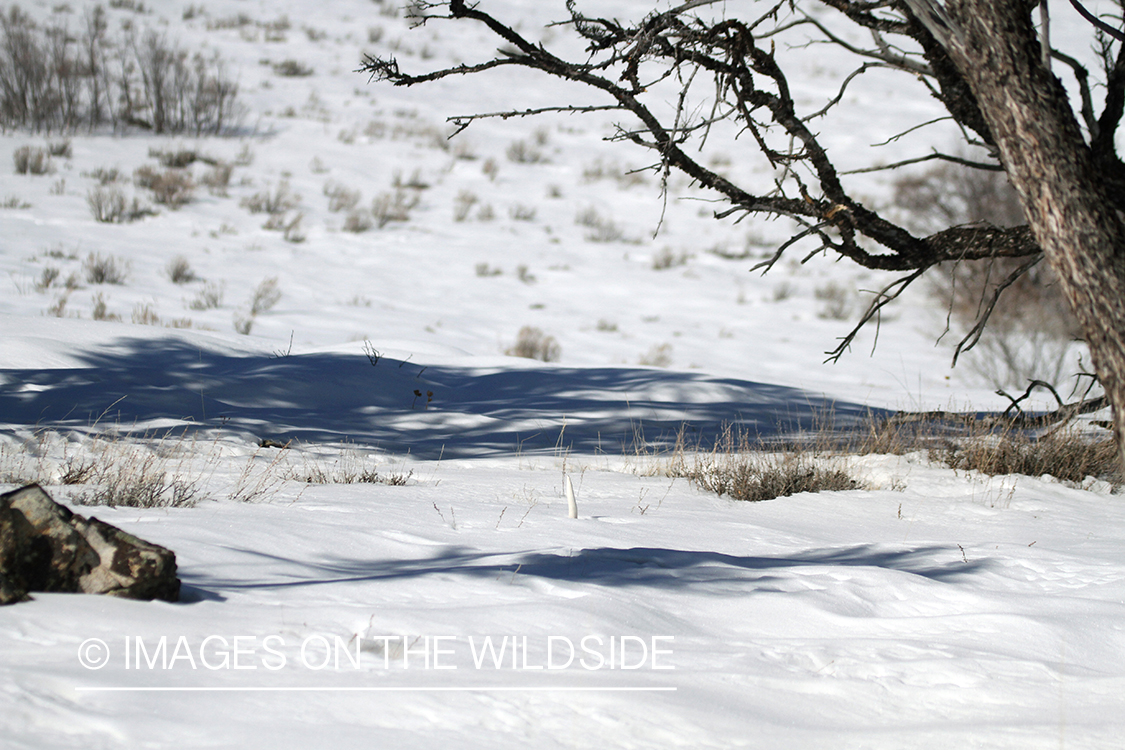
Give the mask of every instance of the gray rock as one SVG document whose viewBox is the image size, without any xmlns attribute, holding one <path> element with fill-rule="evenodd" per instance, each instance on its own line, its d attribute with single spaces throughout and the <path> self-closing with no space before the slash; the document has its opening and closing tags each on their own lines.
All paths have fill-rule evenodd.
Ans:
<svg viewBox="0 0 1125 750">
<path fill-rule="evenodd" d="M 179 601 L 180 582 L 176 575 L 175 555 L 170 550 L 148 542 L 93 517 L 87 520 L 77 515 L 75 524 L 100 558 L 100 564 L 78 581 L 81 592 L 150 600 Z"/>
<path fill-rule="evenodd" d="M 25 600 L 34 582 L 28 575 L 33 571 L 43 571 L 50 565 L 50 546 L 39 539 L 35 530 L 22 514 L 6 505 L 0 503 L 0 605 Z"/>
<path fill-rule="evenodd" d="M 48 549 L 47 565 L 36 564 L 25 568 L 29 590 L 37 591 L 74 593 L 80 591 L 79 580 L 99 564 L 99 557 L 74 523 L 75 515 L 67 508 L 57 503 L 37 485 L 31 485 L 0 496 L 0 503 L 23 516 L 33 529 L 38 545 Z"/>
<path fill-rule="evenodd" d="M 29 591 L 103 594 L 137 599 L 175 601 L 179 598 L 180 581 L 176 576 L 175 554 L 168 549 L 142 540 L 96 518 L 87 519 L 54 502 L 38 485 L 31 485 L 0 496 L 0 605 L 25 600 Z"/>
</svg>

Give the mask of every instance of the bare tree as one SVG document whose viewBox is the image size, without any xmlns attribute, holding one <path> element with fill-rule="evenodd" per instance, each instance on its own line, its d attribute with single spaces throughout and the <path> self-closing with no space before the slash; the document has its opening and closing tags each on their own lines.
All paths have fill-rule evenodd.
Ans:
<svg viewBox="0 0 1125 750">
<path fill-rule="evenodd" d="M 564 59 L 516 31 L 516 26 L 462 0 L 425 4 L 418 20 L 459 19 L 487 26 L 504 44 L 494 58 L 421 73 L 404 73 L 395 59 L 366 58 L 362 70 L 376 79 L 407 86 L 510 67 L 528 68 L 596 90 L 606 99 L 604 104 L 519 108 L 451 117 L 462 129 L 481 117 L 513 117 L 549 112 L 619 111 L 626 119 L 614 137 L 652 151 L 657 172 L 681 171 L 727 203 L 717 218 L 765 215 L 790 217 L 799 228 L 762 266 L 768 269 L 793 248 L 813 242 L 812 251 L 839 255 L 867 268 L 900 274 L 884 287 L 831 357 L 840 357 L 859 330 L 922 274 L 941 263 L 1010 258 L 1021 260 L 983 307 L 978 325 L 958 348 L 971 346 L 1002 292 L 1046 257 L 1081 325 L 1098 377 L 1114 410 L 1117 438 L 1125 435 L 1125 195 L 1125 166 L 1117 156 L 1114 138 L 1125 107 L 1125 56 L 1121 17 L 1098 17 L 1075 0 L 1065 11 L 1080 14 L 1099 53 L 1101 70 L 1091 71 L 1076 59 L 1050 46 L 1047 0 L 779 0 L 753 17 L 725 17 L 727 5 L 716 0 L 691 0 L 632 22 L 584 15 L 574 0 L 567 0 L 567 17 L 558 23 L 582 36 L 587 49 L 580 60 Z M 933 151 L 899 163 L 868 168 L 884 170 L 937 159 L 966 169 L 1004 171 L 1021 197 L 1028 223 L 1013 228 L 983 224 L 948 226 L 920 237 L 853 194 L 815 129 L 817 120 L 846 103 L 845 92 L 857 78 L 875 69 L 901 72 L 901 86 L 920 86 L 939 101 L 976 157 Z M 794 35 L 845 48 L 857 62 L 834 97 L 808 112 L 797 104 L 778 48 Z M 780 175 L 769 190 L 752 190 L 705 166 L 696 148 L 722 126 L 731 125 L 736 135 L 752 138 L 759 153 Z M 1051 70 L 1052 61 L 1073 78 L 1081 100 L 1076 110 L 1070 106 L 1063 84 Z M 859 45 L 842 31 L 860 31 L 871 41 Z M 1100 114 L 1095 109 L 1094 93 L 1104 93 Z"/>
</svg>

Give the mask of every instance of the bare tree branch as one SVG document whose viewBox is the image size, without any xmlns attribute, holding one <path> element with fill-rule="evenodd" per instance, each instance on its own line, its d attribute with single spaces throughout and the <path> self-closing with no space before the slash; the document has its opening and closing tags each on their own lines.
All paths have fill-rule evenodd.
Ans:
<svg viewBox="0 0 1125 750">
<path fill-rule="evenodd" d="M 1041 254 L 1031 258 L 1018 267 L 995 288 L 983 311 L 979 316 L 974 326 L 956 346 L 953 358 L 954 366 L 961 354 L 972 349 L 979 341 L 1002 293 L 1024 274 L 1041 261 L 1043 257 Z"/>
<path fill-rule="evenodd" d="M 942 153 L 935 152 L 928 155 L 900 161 L 895 163 L 851 170 L 840 173 L 846 175 L 891 170 L 910 165 L 932 160 L 939 160 L 957 164 L 975 169 L 990 171 L 1003 171 L 1003 166 L 974 161 Z"/>
<path fill-rule="evenodd" d="M 875 298 L 850 332 L 841 339 L 841 343 L 834 349 L 826 353 L 830 356 L 824 362 L 836 362 L 850 348 L 851 344 L 862 329 L 873 319 L 878 319 L 883 308 L 899 297 L 911 284 L 923 275 L 929 268 L 920 268 L 908 275 L 895 280 L 876 293 Z M 878 336 L 878 324 L 875 331 Z"/>
<path fill-rule="evenodd" d="M 1080 15 L 1098 29 L 1119 41 L 1125 41 L 1125 33 L 1107 24 L 1088 10 L 1077 0 L 1070 0 L 1071 4 Z"/>
</svg>

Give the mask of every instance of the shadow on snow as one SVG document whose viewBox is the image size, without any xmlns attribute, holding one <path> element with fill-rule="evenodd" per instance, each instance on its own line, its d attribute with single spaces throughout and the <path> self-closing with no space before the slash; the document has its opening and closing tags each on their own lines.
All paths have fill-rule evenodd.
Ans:
<svg viewBox="0 0 1125 750">
<path fill-rule="evenodd" d="M 940 545 L 895 550 L 867 544 L 843 548 L 816 550 L 782 556 L 740 556 L 708 551 L 655 548 L 588 548 L 566 553 L 547 552 L 499 553 L 470 552 L 455 546 L 431 558 L 311 562 L 290 560 L 258 551 L 242 550 L 245 554 L 267 558 L 270 565 L 298 563 L 306 577 L 293 577 L 282 580 L 230 580 L 180 571 L 185 584 L 214 598 L 224 591 L 243 589 L 270 589 L 411 579 L 426 576 L 466 576 L 497 579 L 528 576 L 575 583 L 589 583 L 607 586 L 644 586 L 674 589 L 702 584 L 746 587 L 763 593 L 779 590 L 770 586 L 778 580 L 778 571 L 806 567 L 862 567 L 898 571 L 946 584 L 984 569 L 987 561 L 963 561 L 957 553 Z"/>
<path fill-rule="evenodd" d="M 503 368 L 432 366 L 383 358 L 374 367 L 365 356 L 329 353 L 282 356 L 237 356 L 203 349 L 183 341 L 126 339 L 108 350 L 81 353 L 82 367 L 65 369 L 10 369 L 0 371 L 0 419 L 7 424 L 30 427 L 83 427 L 112 425 L 121 430 L 142 432 L 154 422 L 178 421 L 191 429 L 227 429 L 281 441 L 333 442 L 347 440 L 423 457 L 481 455 L 562 448 L 580 452 L 620 452 L 639 443 L 669 444 L 682 428 L 691 443 L 711 444 L 728 424 L 764 437 L 813 429 L 829 414 L 838 427 L 867 417 L 867 406 L 837 402 L 794 388 L 682 372 L 624 367 L 570 368 L 518 360 Z"/>
</svg>

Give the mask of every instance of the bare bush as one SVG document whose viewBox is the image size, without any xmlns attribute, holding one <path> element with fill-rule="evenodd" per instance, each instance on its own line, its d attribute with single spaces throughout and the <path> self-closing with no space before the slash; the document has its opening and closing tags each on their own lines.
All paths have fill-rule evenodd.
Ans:
<svg viewBox="0 0 1125 750">
<path fill-rule="evenodd" d="M 373 227 L 373 218 L 369 212 L 353 210 L 348 213 L 342 228 L 346 231 L 359 234 L 367 231 Z"/>
<path fill-rule="evenodd" d="M 177 256 L 170 261 L 166 267 L 166 271 L 171 281 L 176 284 L 186 284 L 197 280 L 198 278 L 187 259 L 182 256 Z"/>
<path fill-rule="evenodd" d="M 188 305 L 190 309 L 199 311 L 217 308 L 221 306 L 222 302 L 224 289 L 222 285 L 212 282 L 207 282 L 192 301 Z"/>
<path fill-rule="evenodd" d="M 99 186 L 87 192 L 87 202 L 96 221 L 106 223 L 125 223 L 134 221 L 156 214 L 150 207 L 144 206 L 135 198 L 129 203 L 120 189 L 116 187 L 103 187 Z"/>
<path fill-rule="evenodd" d="M 42 175 L 52 172 L 52 167 L 50 155 L 46 149 L 26 145 L 17 148 L 13 154 L 13 158 L 16 174 L 22 174 Z"/>
<path fill-rule="evenodd" d="M 530 285 L 536 283 L 538 279 L 530 270 L 528 266 L 524 264 L 522 264 L 517 267 L 516 271 L 517 277 L 522 283 Z"/>
<path fill-rule="evenodd" d="M 534 359 L 546 362 L 558 361 L 561 354 L 561 348 L 555 338 L 544 333 L 541 329 L 530 326 L 524 326 L 519 332 L 514 345 L 505 350 L 506 355 Z"/>
<path fill-rule="evenodd" d="M 467 190 L 461 190 L 455 198 L 453 215 L 454 221 L 459 222 L 465 221 L 474 205 L 478 203 L 479 199 L 477 195 L 471 191 Z"/>
<path fill-rule="evenodd" d="M 853 306 L 853 293 L 846 287 L 833 281 L 814 289 L 814 297 L 823 303 L 817 313 L 818 318 L 833 320 L 846 320 L 851 313 Z"/>
<path fill-rule="evenodd" d="M 297 207 L 301 200 L 300 196 L 291 192 L 287 181 L 281 180 L 272 193 L 269 189 L 256 193 L 252 196 L 241 201 L 240 205 L 253 213 L 282 214 Z"/>
<path fill-rule="evenodd" d="M 328 199 L 328 208 L 330 212 L 337 212 L 350 211 L 357 206 L 361 198 L 361 192 L 358 190 L 351 190 L 336 182 L 330 181 L 323 187 L 323 193 Z"/>
<path fill-rule="evenodd" d="M 647 353 L 639 358 L 638 363 L 643 366 L 648 366 L 666 368 L 670 366 L 672 362 L 671 356 L 672 348 L 669 344 L 666 343 L 652 346 Z"/>
<path fill-rule="evenodd" d="M 686 265 L 691 256 L 686 252 L 675 253 L 670 247 L 665 247 L 653 255 L 652 266 L 653 270 L 666 270 L 674 267 Z"/>
<path fill-rule="evenodd" d="M 91 314 L 92 319 L 96 321 L 120 321 L 120 316 L 116 314 L 109 312 L 107 301 L 102 292 L 98 292 L 93 295 L 92 302 L 93 304 Z"/>
<path fill-rule="evenodd" d="M 171 168 L 161 172 L 147 166 L 143 166 L 134 171 L 134 182 L 137 186 L 146 188 L 152 191 L 154 202 L 176 209 L 190 202 L 194 195 L 195 185 L 194 181 L 189 173 L 183 169 Z"/>
<path fill-rule="evenodd" d="M 253 293 L 250 304 L 250 316 L 256 316 L 271 309 L 280 301 L 282 294 L 279 288 L 279 282 L 277 277 L 268 277 L 262 281 Z"/>
<path fill-rule="evenodd" d="M 236 312 L 234 316 L 233 323 L 235 331 L 242 335 L 249 335 L 253 327 L 254 321 L 254 317 L 243 313 Z"/>
<path fill-rule="evenodd" d="M 283 236 L 284 240 L 291 243 L 303 243 L 307 238 L 302 225 L 304 214 L 298 211 L 289 221 L 285 222 L 282 228 Z"/>
<path fill-rule="evenodd" d="M 313 75 L 314 71 L 311 67 L 299 61 L 292 59 L 288 59 L 272 66 L 274 73 L 279 76 L 286 77 L 307 77 Z"/>
<path fill-rule="evenodd" d="M 114 168 L 109 169 L 103 168 L 98 168 L 90 172 L 83 172 L 81 176 L 96 179 L 101 186 L 106 186 L 116 182 L 122 177 L 118 169 Z"/>
<path fill-rule="evenodd" d="M 509 208 L 509 215 L 512 220 L 517 221 L 534 221 L 537 214 L 537 208 L 519 204 L 515 204 Z"/>
<path fill-rule="evenodd" d="M 125 215 L 127 206 L 125 195 L 120 189 L 97 187 L 87 192 L 87 202 L 96 221 L 104 223 L 120 223 Z"/>
<path fill-rule="evenodd" d="M 120 285 L 124 284 L 128 273 L 128 262 L 121 258 L 109 255 L 103 256 L 99 253 L 90 253 L 83 262 L 86 281 L 92 284 L 105 284 Z"/>
<path fill-rule="evenodd" d="M 202 156 L 193 149 L 181 147 L 173 150 L 150 148 L 148 153 L 151 158 L 157 159 L 160 164 L 166 168 L 183 169 L 198 161 L 213 163 L 214 160 Z"/>
<path fill-rule="evenodd" d="M 15 5 L 0 15 L 0 125 L 6 128 L 23 128 L 35 131 L 72 131 L 83 125 L 92 130 L 108 122 L 115 128 L 135 125 L 159 133 L 192 132 L 198 134 L 221 134 L 236 126 L 243 110 L 236 100 L 238 87 L 226 74 L 224 65 L 217 57 L 191 56 L 153 29 L 138 33 L 134 24 L 127 24 L 117 36 L 111 36 L 105 10 L 98 5 L 85 13 L 79 30 L 69 28 L 64 17 L 41 28 Z"/>
<path fill-rule="evenodd" d="M 681 445 L 669 470 L 669 475 L 687 478 L 702 489 L 740 501 L 759 502 L 806 492 L 841 491 L 863 488 L 861 484 L 851 476 L 840 460 L 813 451 L 797 449 L 778 452 L 754 440 L 728 432 L 712 451 L 685 453 Z"/>
<path fill-rule="evenodd" d="M 398 189 L 391 193 L 382 193 L 373 200 L 371 212 L 378 228 L 382 229 L 388 224 L 394 222 L 406 222 L 410 220 L 410 211 L 418 205 L 420 199 L 418 195 L 402 189 Z"/>
<path fill-rule="evenodd" d="M 225 197 L 228 195 L 227 191 L 231 178 L 233 170 L 233 166 L 224 162 L 220 162 L 211 167 L 205 172 L 200 181 L 214 195 Z"/>
<path fill-rule="evenodd" d="M 73 151 L 71 142 L 68 138 L 60 141 L 52 141 L 48 142 L 46 150 L 50 156 L 66 159 L 72 158 Z"/>
<path fill-rule="evenodd" d="M 1117 453 L 1113 440 L 1096 440 L 1066 432 L 1053 432 L 1039 439 L 1011 430 L 998 437 L 987 437 L 967 440 L 930 451 L 930 456 L 956 470 L 974 470 L 990 475 L 1022 474 L 1035 477 L 1049 475 L 1063 481 L 1081 483 L 1088 477 L 1109 478 L 1118 481 Z"/>
<path fill-rule="evenodd" d="M 183 471 L 186 467 L 166 457 L 171 452 L 162 449 L 163 439 L 152 450 L 136 445 L 119 444 L 103 449 L 103 453 L 118 453 L 101 468 L 93 470 L 89 479 L 94 488 L 74 496 L 73 501 L 79 505 L 104 505 L 112 507 L 133 507 L 146 508 L 169 507 L 192 507 L 198 500 L 201 491 L 198 478 L 187 478 Z"/>
<path fill-rule="evenodd" d="M 506 150 L 506 155 L 509 160 L 515 163 L 526 164 L 532 164 L 543 163 L 547 161 L 545 155 L 539 150 L 522 140 L 518 140 L 511 143 Z"/>
<path fill-rule="evenodd" d="M 611 218 L 602 216 L 595 207 L 589 207 L 577 213 L 575 221 L 578 225 L 586 227 L 590 230 L 585 233 L 585 239 L 591 242 L 606 243 L 619 241 L 623 238 L 624 232 Z"/>
<path fill-rule="evenodd" d="M 49 289 L 52 285 L 59 277 L 61 272 L 57 267 L 51 266 L 45 266 L 42 271 L 39 279 L 36 283 L 36 290 L 42 293 Z"/>
<path fill-rule="evenodd" d="M 137 303 L 132 311 L 131 320 L 133 324 L 144 325 L 151 325 L 156 326 L 161 325 L 161 320 L 152 303 Z"/>
</svg>

